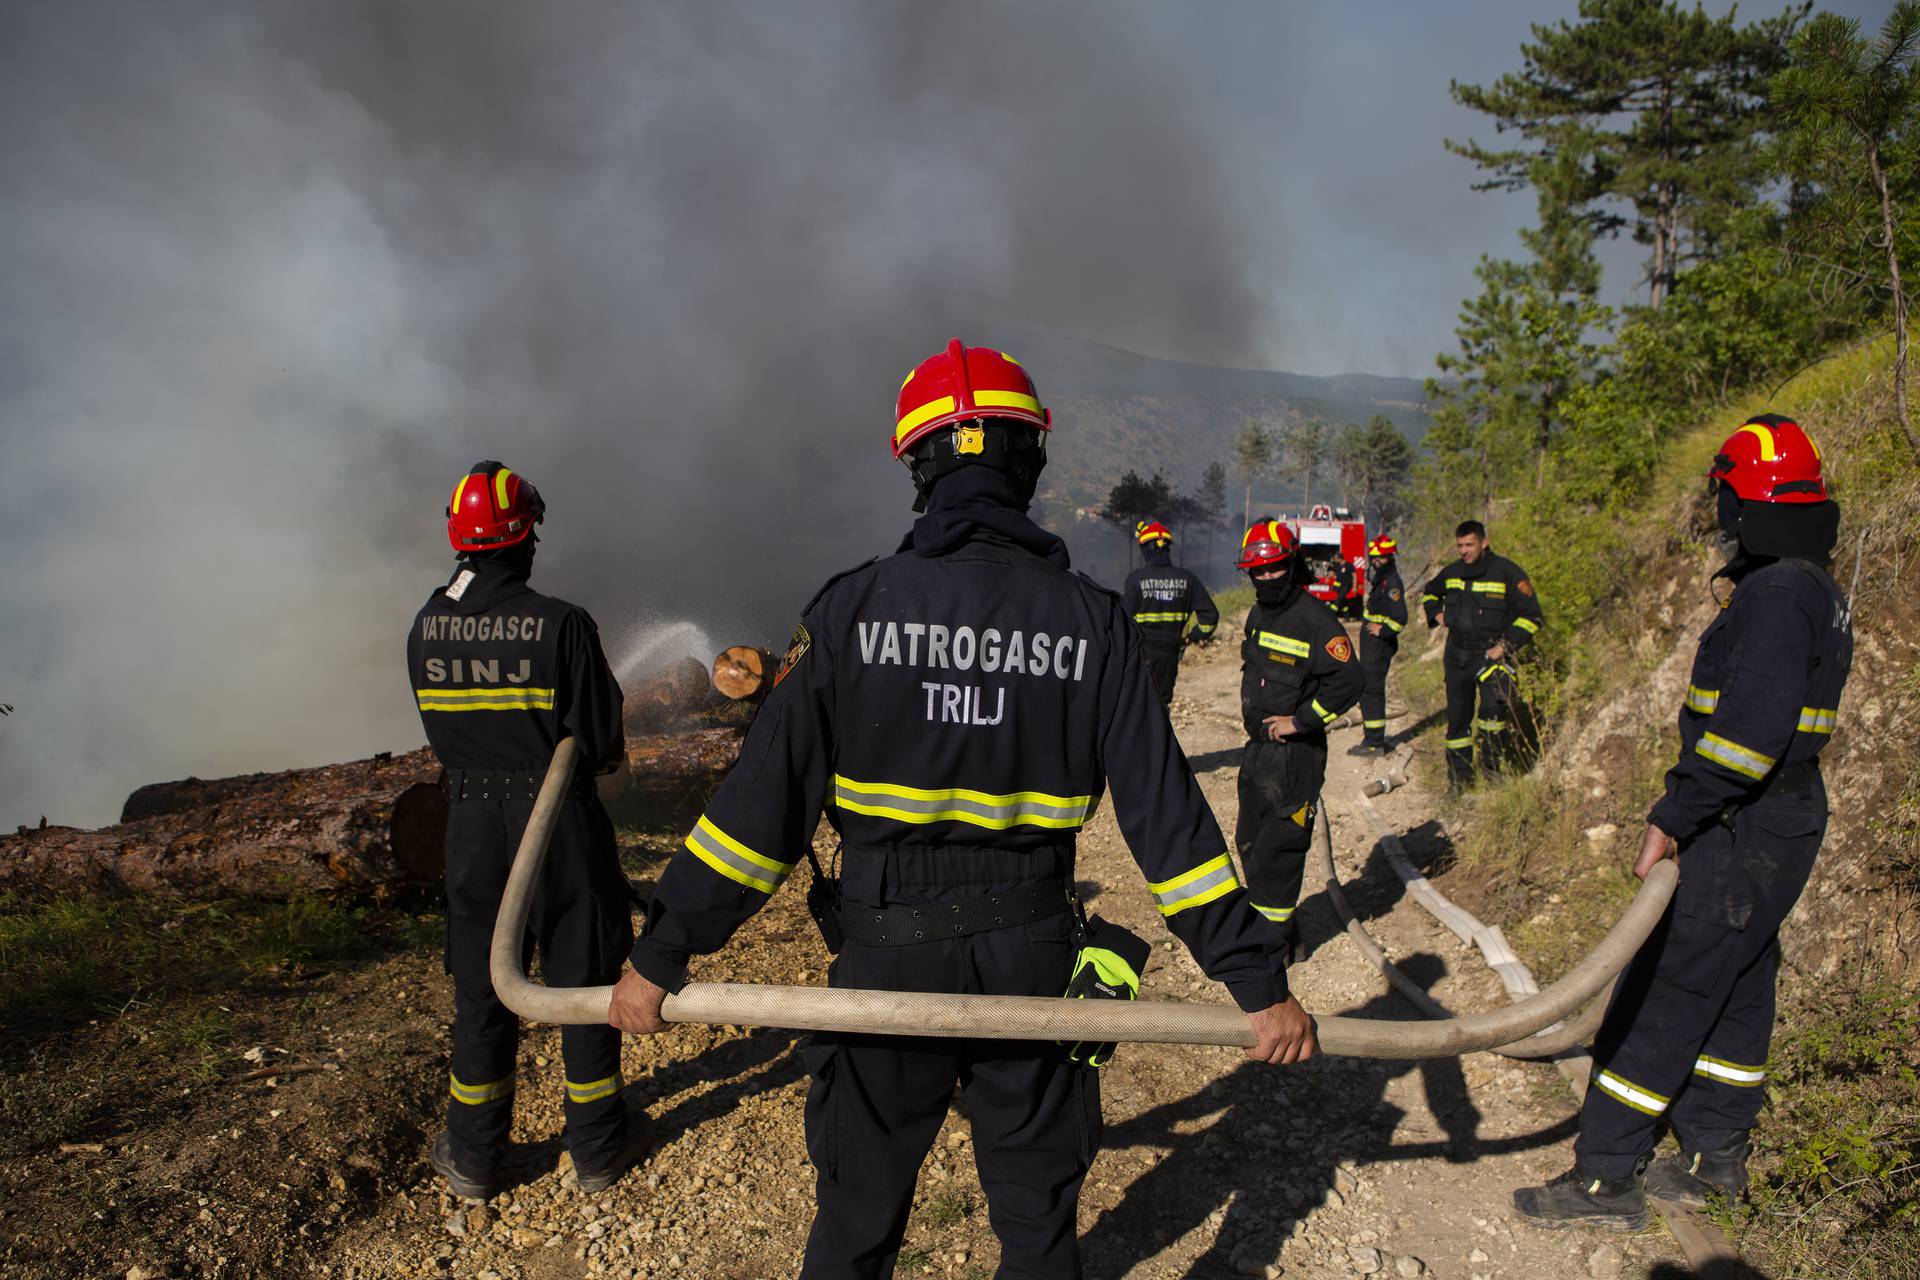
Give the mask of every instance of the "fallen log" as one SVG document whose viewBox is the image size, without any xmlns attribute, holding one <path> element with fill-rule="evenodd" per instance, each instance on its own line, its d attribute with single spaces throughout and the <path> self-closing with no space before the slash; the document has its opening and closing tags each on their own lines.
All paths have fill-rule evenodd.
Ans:
<svg viewBox="0 0 1920 1280">
<path fill-rule="evenodd" d="M 769 650 L 747 645 L 736 645 L 724 650 L 715 658 L 712 671 L 712 686 L 718 692 L 734 702 L 753 702 L 764 698 L 771 689 L 778 670 L 777 659 Z"/>
<path fill-rule="evenodd" d="M 627 766 L 601 783 L 601 795 L 617 820 L 650 823 L 668 823 L 695 818 L 737 759 L 745 727 L 736 725 L 685 730 L 677 733 L 629 735 L 626 744 Z"/>
<path fill-rule="evenodd" d="M 0 838 L 0 889 L 70 892 L 109 889 L 174 892 L 189 897 L 257 896 L 279 898 L 321 892 L 377 893 L 438 880 L 444 869 L 442 846 L 447 808 L 437 759 L 423 750 L 309 769 L 205 781 L 193 779 L 141 789 L 129 798 L 127 810 L 147 815 L 96 831 L 52 826 Z"/>
<path fill-rule="evenodd" d="M 628 727 L 646 730 L 662 729 L 684 724 L 715 712 L 724 704 L 716 697 L 707 665 L 691 657 L 670 662 L 641 681 L 630 691 L 624 691 L 624 717 Z"/>
</svg>

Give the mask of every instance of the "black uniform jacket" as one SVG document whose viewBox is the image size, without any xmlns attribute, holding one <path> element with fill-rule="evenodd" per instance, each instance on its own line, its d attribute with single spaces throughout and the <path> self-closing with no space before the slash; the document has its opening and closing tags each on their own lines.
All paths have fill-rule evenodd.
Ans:
<svg viewBox="0 0 1920 1280">
<path fill-rule="evenodd" d="M 715 952 L 782 884 L 806 852 L 822 810 L 843 839 L 848 866 L 865 850 L 913 849 L 970 849 L 1032 851 L 1036 867 L 1071 864 L 1072 844 L 1111 780 L 1118 823 L 1168 925 L 1245 1010 L 1256 1011 L 1286 997 L 1284 943 L 1248 904 L 1226 845 L 1151 685 L 1138 630 L 1116 594 L 998 533 L 978 528 L 937 554 L 903 551 L 830 580 L 806 610 L 784 673 L 748 732 L 739 760 L 659 882 L 632 962 L 637 971 L 672 991 L 684 984 L 688 955 Z"/>
<path fill-rule="evenodd" d="M 1297 586 L 1287 601 L 1279 605 L 1254 605 L 1248 616 L 1242 648 L 1243 664 L 1242 701 L 1244 722 L 1250 738 L 1263 741 L 1269 737 L 1263 722 L 1268 716 L 1292 716 L 1300 737 L 1324 737 L 1326 727 L 1357 702 L 1365 681 L 1346 630 L 1328 606 Z"/>
<path fill-rule="evenodd" d="M 1213 636 L 1220 618 L 1216 605 L 1196 574 L 1181 566 L 1148 564 L 1134 569 L 1127 577 L 1122 594 L 1126 612 L 1140 628 L 1146 644 L 1160 653 L 1181 647 L 1189 620 L 1194 619 L 1194 634 L 1202 639 Z"/>
<path fill-rule="evenodd" d="M 1382 570 L 1370 575 L 1368 594 L 1363 610 L 1363 622 L 1378 625 L 1382 628 L 1381 636 L 1364 635 L 1362 645 L 1376 640 L 1395 646 L 1409 618 L 1402 580 L 1396 566 L 1390 563 Z"/>
<path fill-rule="evenodd" d="M 1511 655 L 1535 637 L 1544 617 L 1527 574 L 1511 561 L 1486 549 L 1471 567 L 1458 559 L 1441 570 L 1427 583 L 1422 600 L 1429 628 L 1443 615 L 1448 630 L 1447 647 L 1457 653 L 1482 654 L 1495 643 L 1504 642 Z"/>
<path fill-rule="evenodd" d="M 1681 841 L 1694 837 L 1728 810 L 1763 794 L 1779 770 L 1812 761 L 1830 740 L 1852 659 L 1853 639 L 1846 601 L 1827 572 L 1803 560 L 1778 560 L 1741 574 L 1726 608 L 1701 636 L 1679 720 L 1681 749 L 1678 761 L 1666 776 L 1666 790 L 1648 820 Z"/>
<path fill-rule="evenodd" d="M 447 586 L 434 592 L 417 616 L 408 638 L 408 666 L 425 731 L 436 754 L 446 768 L 538 772 L 546 770 L 558 741 L 570 734 L 579 741 L 582 772 L 609 772 L 623 760 L 622 695 L 606 661 L 594 622 L 583 608 L 532 590 L 523 571 L 484 561 L 464 563 Z"/>
</svg>

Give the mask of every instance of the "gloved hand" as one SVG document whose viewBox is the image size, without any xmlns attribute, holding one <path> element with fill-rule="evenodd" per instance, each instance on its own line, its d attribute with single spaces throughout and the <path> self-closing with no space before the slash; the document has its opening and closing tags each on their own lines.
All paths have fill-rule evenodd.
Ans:
<svg viewBox="0 0 1920 1280">
<path fill-rule="evenodd" d="M 1138 996 L 1141 977 L 1151 952 L 1151 944 L 1123 927 L 1096 916 L 1088 923 L 1086 940 L 1077 957 L 1065 998 L 1131 1000 Z M 1110 1060 L 1117 1046 L 1113 1043 L 1076 1042 L 1069 1048 L 1068 1059 L 1098 1068 Z"/>
</svg>

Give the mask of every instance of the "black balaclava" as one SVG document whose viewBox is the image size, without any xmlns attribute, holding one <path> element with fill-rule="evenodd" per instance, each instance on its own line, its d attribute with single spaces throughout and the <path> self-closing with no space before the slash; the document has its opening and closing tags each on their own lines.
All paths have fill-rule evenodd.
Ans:
<svg viewBox="0 0 1920 1280">
<path fill-rule="evenodd" d="M 463 553 L 461 559 L 478 572 L 526 578 L 530 576 L 538 535 L 531 535 L 523 541 L 508 547 Z"/>
<path fill-rule="evenodd" d="M 1299 562 L 1297 557 L 1287 562 L 1287 572 L 1278 578 L 1264 579 L 1249 576 L 1254 590 L 1256 602 L 1262 607 L 1276 607 L 1283 606 L 1292 600 L 1299 590 Z"/>
<path fill-rule="evenodd" d="M 1171 566 L 1170 545 L 1161 543 L 1148 545 L 1143 547 L 1143 560 L 1148 565 L 1158 567 L 1166 567 Z"/>
<path fill-rule="evenodd" d="M 1742 501 L 1729 485 L 1723 483 L 1718 488 L 1716 516 L 1718 528 L 1716 543 L 1730 560 L 1723 573 L 1732 577 L 1764 563 L 1780 559 L 1799 559 L 1823 566 L 1829 565 L 1837 538 L 1840 512 L 1834 501 L 1802 504 Z"/>
<path fill-rule="evenodd" d="M 1034 523 L 1026 513 L 1029 498 L 1024 481 L 990 467 L 974 465 L 962 467 L 933 479 L 925 491 L 925 509 L 899 548 L 930 558 L 946 554 L 982 534 L 1009 542 L 1050 560 L 1064 568 L 1071 563 L 1063 540 Z"/>
</svg>

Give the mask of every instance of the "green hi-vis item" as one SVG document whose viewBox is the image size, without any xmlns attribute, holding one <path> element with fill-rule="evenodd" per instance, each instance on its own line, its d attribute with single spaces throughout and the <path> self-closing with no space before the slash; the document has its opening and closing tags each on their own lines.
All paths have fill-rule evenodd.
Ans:
<svg viewBox="0 0 1920 1280">
<path fill-rule="evenodd" d="M 1151 944 L 1125 928 L 1095 915 L 1087 924 L 1084 941 L 1077 957 L 1065 998 L 1131 1000 L 1137 999 L 1143 970 L 1151 953 Z M 1069 1060 L 1098 1068 L 1111 1060 L 1117 1044 L 1077 1042 L 1068 1049 Z"/>
</svg>

